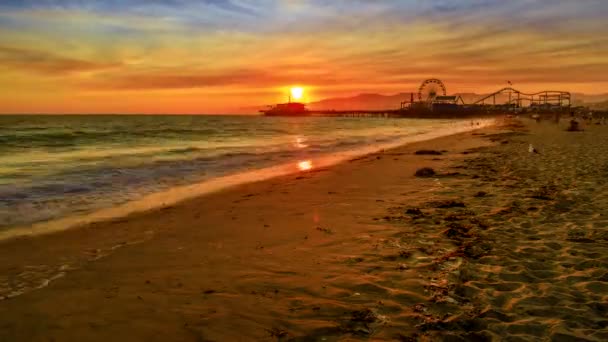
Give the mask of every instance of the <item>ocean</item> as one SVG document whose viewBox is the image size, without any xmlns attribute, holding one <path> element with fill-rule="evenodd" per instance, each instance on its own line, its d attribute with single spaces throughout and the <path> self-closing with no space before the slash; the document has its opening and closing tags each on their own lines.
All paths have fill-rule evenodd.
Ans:
<svg viewBox="0 0 608 342">
<path fill-rule="evenodd" d="M 198 192 L 204 193 L 206 184 L 218 179 L 238 179 L 238 183 L 258 180 L 266 169 L 270 170 L 280 165 L 284 166 L 276 175 L 292 172 L 303 172 L 359 155 L 417 140 L 421 140 L 471 129 L 471 120 L 447 120 L 364 118 L 227 116 L 145 115 L 29 115 L 25 116 L 0 116 L 0 231 L 90 213 L 103 209 L 122 205 L 177 187 L 199 183 Z"/>
</svg>

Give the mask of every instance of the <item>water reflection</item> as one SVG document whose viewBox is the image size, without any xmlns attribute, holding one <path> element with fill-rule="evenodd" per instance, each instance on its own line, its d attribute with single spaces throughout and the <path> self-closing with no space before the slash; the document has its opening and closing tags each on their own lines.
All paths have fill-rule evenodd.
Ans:
<svg viewBox="0 0 608 342">
<path fill-rule="evenodd" d="M 303 139 L 305 138 L 297 137 L 294 144 L 296 148 L 306 148 L 309 146 L 304 142 L 307 140 Z"/>
<path fill-rule="evenodd" d="M 311 169 L 312 169 L 313 165 L 311 160 L 306 160 L 304 161 L 300 161 L 297 166 L 300 171 L 307 171 Z"/>
</svg>

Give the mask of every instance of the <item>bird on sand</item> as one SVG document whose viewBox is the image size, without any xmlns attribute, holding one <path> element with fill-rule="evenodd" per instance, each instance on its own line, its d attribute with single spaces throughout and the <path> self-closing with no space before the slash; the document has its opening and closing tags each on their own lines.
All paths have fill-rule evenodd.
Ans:
<svg viewBox="0 0 608 342">
<path fill-rule="evenodd" d="M 540 154 L 538 150 L 535 148 L 534 147 L 532 144 L 530 144 L 528 149 L 529 153 L 531 153 Z"/>
</svg>

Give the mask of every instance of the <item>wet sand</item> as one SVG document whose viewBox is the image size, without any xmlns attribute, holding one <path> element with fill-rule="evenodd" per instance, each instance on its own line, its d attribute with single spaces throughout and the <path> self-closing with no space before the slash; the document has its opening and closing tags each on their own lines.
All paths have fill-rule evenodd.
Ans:
<svg viewBox="0 0 608 342">
<path fill-rule="evenodd" d="M 591 125 L 585 132 L 569 133 L 548 123 L 520 125 L 512 123 L 505 127 L 493 128 L 408 145 L 324 169 L 243 185 L 159 210 L 45 236 L 25 237 L 0 243 L 0 341 L 155 341 L 324 340 L 488 340 L 492 339 L 529 340 L 608 339 L 608 267 L 607 202 L 608 128 Z M 413 177 L 420 167 L 431 167 L 438 173 L 431 177 Z M 416 150 L 446 151 L 439 155 L 415 155 Z M 527 152 L 530 141 L 542 154 Z"/>
</svg>

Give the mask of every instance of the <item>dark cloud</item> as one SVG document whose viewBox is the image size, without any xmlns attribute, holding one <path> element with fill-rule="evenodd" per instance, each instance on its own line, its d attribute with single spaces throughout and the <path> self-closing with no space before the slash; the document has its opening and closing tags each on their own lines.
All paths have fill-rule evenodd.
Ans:
<svg viewBox="0 0 608 342">
<path fill-rule="evenodd" d="M 192 5 L 206 5 L 231 12 L 236 12 L 244 14 L 256 14 L 250 7 L 245 6 L 234 0 L 202 0 L 198 1 L 182 0 L 89 0 L 85 1 L 79 0 L 3 0 L 0 4 L 0 8 L 27 9 L 78 9 L 87 10 L 110 11 L 132 10 L 137 8 L 154 7 L 179 8 L 186 9 L 192 7 Z"/>
</svg>

